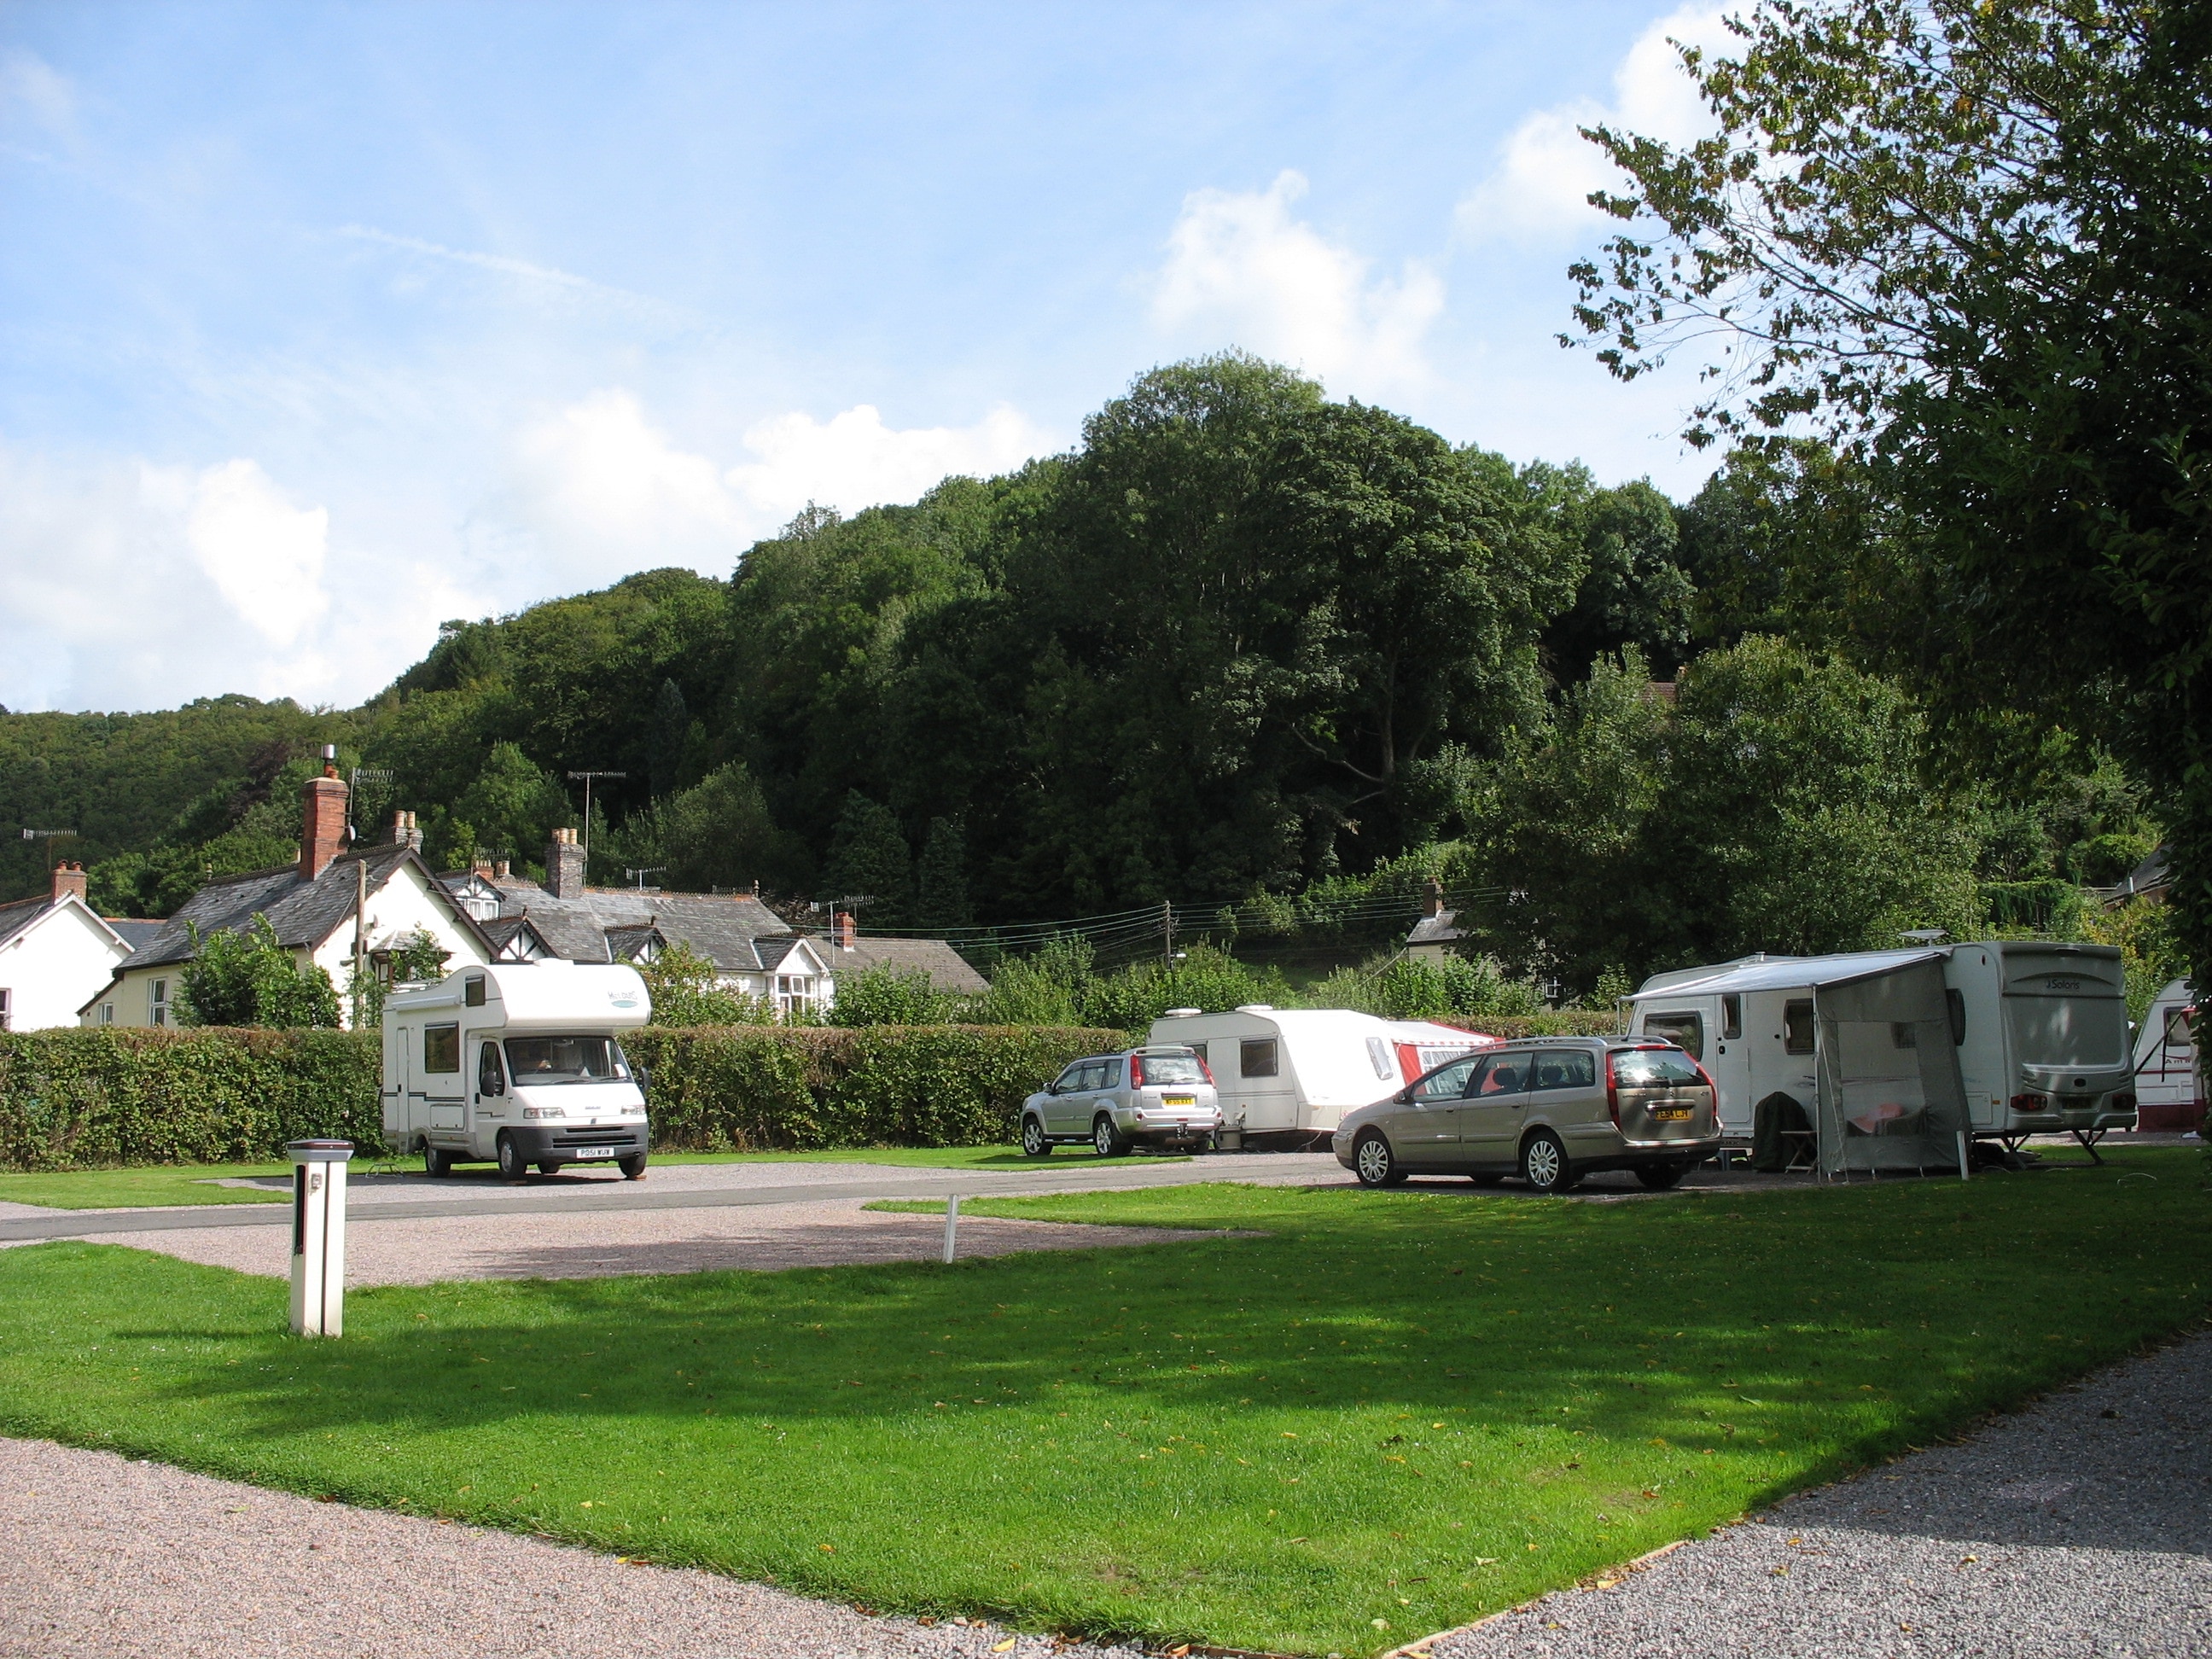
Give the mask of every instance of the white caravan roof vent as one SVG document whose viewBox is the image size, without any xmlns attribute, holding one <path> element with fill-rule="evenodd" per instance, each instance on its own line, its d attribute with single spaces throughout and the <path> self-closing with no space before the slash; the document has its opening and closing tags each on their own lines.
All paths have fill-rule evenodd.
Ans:
<svg viewBox="0 0 2212 1659">
<path fill-rule="evenodd" d="M 1202 1011 L 1193 1007 L 1179 1007 L 1165 1010 L 1161 1018 L 1177 1018 L 1200 1016 Z"/>
<path fill-rule="evenodd" d="M 1255 1004 L 1239 1006 L 1235 1012 L 1249 1014 L 1267 1014 L 1274 1012 L 1273 1005 Z"/>
</svg>

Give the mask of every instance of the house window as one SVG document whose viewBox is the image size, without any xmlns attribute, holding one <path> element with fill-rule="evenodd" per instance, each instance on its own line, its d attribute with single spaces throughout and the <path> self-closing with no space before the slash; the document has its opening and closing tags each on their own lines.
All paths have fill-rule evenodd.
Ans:
<svg viewBox="0 0 2212 1659">
<path fill-rule="evenodd" d="M 780 975 L 774 976 L 772 999 L 779 1012 L 787 1016 L 811 1006 L 814 1000 L 814 985 L 810 976 L 793 975 Z"/>
<path fill-rule="evenodd" d="M 0 1031 L 12 1030 L 12 992 L 8 988 L 0 987 Z"/>
<path fill-rule="evenodd" d="M 166 979 L 157 978 L 149 982 L 149 1003 L 150 1022 L 154 1026 L 166 1026 L 169 1024 L 168 986 Z"/>
<path fill-rule="evenodd" d="M 114 1004 L 111 1002 L 103 1002 L 99 1006 L 97 1016 L 97 1024 L 103 1025 L 112 1025 L 114 1022 Z"/>
</svg>

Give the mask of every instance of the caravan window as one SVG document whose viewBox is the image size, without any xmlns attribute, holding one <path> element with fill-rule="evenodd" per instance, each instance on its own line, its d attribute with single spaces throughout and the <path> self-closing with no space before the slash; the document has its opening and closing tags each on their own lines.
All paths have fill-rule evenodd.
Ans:
<svg viewBox="0 0 2212 1659">
<path fill-rule="evenodd" d="M 461 1069 L 459 1027 L 457 1024 L 426 1026 L 423 1035 L 423 1070 L 426 1074 L 458 1074 Z"/>
<path fill-rule="evenodd" d="M 1742 1036 L 1741 996 L 1735 994 L 1724 994 L 1722 998 L 1723 1017 L 1723 1037 L 1726 1040 L 1738 1039 Z"/>
<path fill-rule="evenodd" d="M 1642 1034 L 1677 1045 L 1695 1059 L 1703 1058 L 1703 1024 L 1701 1015 L 1693 1011 L 1646 1013 Z"/>
<path fill-rule="evenodd" d="M 1370 1036 L 1365 1041 L 1371 1065 L 1378 1079 L 1388 1081 L 1395 1075 L 1395 1070 L 1388 1044 L 1380 1036 Z"/>
<path fill-rule="evenodd" d="M 1271 1078 L 1279 1075 L 1278 1043 L 1276 1038 L 1242 1040 L 1240 1043 L 1240 1075 L 1244 1078 Z"/>
<path fill-rule="evenodd" d="M 1814 1004 L 1810 998 L 1789 1000 L 1784 1006 L 1784 1046 L 1786 1054 L 1809 1054 L 1815 1052 Z"/>
</svg>

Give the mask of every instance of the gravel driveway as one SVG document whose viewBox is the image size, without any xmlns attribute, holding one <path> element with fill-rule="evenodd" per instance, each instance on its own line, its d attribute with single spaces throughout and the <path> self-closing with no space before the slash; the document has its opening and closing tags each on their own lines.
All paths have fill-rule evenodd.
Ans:
<svg viewBox="0 0 2212 1659">
<path fill-rule="evenodd" d="M 1563 1592 L 1413 1648 L 1439 1659 L 1924 1659 L 1928 1656 L 1986 1656 L 1988 1659 L 2147 1659 L 2212 1653 L 2212 1335 L 2199 1334 L 2149 1358 L 2117 1367 L 1990 1425 L 1967 1443 L 1914 1455 L 1870 1474 L 1789 1500 L 1749 1522 L 1677 1549 L 1603 1587 Z"/>
</svg>

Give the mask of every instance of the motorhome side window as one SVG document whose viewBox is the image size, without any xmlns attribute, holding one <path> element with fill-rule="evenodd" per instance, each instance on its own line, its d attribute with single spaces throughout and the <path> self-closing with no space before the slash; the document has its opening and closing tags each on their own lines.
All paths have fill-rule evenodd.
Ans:
<svg viewBox="0 0 2212 1659">
<path fill-rule="evenodd" d="M 1676 1044 L 1695 1059 L 1703 1059 L 1703 1023 L 1701 1015 L 1694 1012 L 1651 1012 L 1645 1017 L 1644 1035 Z"/>
<path fill-rule="evenodd" d="M 1786 1054 L 1809 1054 L 1815 1051 L 1814 1005 L 1810 999 L 1790 1000 L 1784 1006 L 1784 1047 Z"/>
<path fill-rule="evenodd" d="M 428 1074 L 458 1074 L 461 1069 L 459 1028 L 458 1024 L 427 1025 L 423 1034 L 423 1071 Z"/>
<path fill-rule="evenodd" d="M 1722 998 L 1723 1015 L 1723 1039 L 1727 1040 L 1740 1039 L 1742 1034 L 1741 996 L 1735 994 L 1724 994 Z"/>
<path fill-rule="evenodd" d="M 1279 1075 L 1278 1042 L 1276 1039 L 1243 1039 L 1240 1043 L 1240 1073 L 1243 1078 L 1271 1078 Z"/>
<path fill-rule="evenodd" d="M 485 981 L 482 975 L 474 975 L 465 978 L 464 981 L 464 1005 L 473 1008 L 484 1006 L 486 998 Z"/>
<path fill-rule="evenodd" d="M 498 1043 L 488 1040 L 480 1045 L 478 1092 L 486 1096 L 499 1096 L 504 1093 L 504 1077 L 500 1060 Z"/>
</svg>

